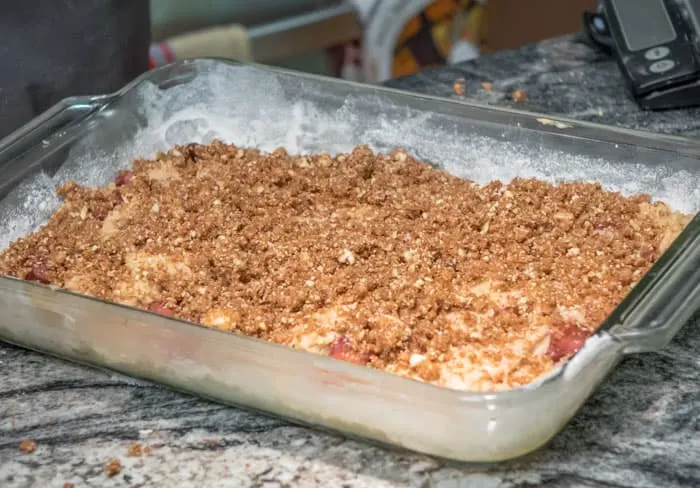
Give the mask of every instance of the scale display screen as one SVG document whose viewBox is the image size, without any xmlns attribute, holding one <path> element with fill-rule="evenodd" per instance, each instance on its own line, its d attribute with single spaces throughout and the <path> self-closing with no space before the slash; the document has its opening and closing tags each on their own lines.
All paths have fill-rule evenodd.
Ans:
<svg viewBox="0 0 700 488">
<path fill-rule="evenodd" d="M 635 52 L 671 42 L 676 38 L 676 32 L 662 0 L 616 0 L 611 3 L 614 9 L 629 51 Z"/>
</svg>

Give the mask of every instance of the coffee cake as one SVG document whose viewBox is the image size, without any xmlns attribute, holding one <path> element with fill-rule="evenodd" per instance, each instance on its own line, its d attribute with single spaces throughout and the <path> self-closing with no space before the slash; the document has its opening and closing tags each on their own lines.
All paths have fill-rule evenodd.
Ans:
<svg viewBox="0 0 700 488">
<path fill-rule="evenodd" d="M 57 189 L 64 202 L 42 229 L 15 242 L 0 255 L 0 273 L 200 323 L 212 328 L 244 334 L 450 388 L 477 391 L 503 390 L 529 383 L 572 355 L 638 281 L 691 219 L 644 195 L 628 196 L 604 190 L 600 185 L 582 182 L 553 184 L 528 178 L 479 185 L 419 162 L 400 149 L 384 156 L 362 146 L 347 154 L 288 155 L 282 148 L 270 154 L 216 142 L 209 145 L 185 144 L 149 160 L 138 160 L 105 188 L 87 188 L 71 182 Z"/>
</svg>

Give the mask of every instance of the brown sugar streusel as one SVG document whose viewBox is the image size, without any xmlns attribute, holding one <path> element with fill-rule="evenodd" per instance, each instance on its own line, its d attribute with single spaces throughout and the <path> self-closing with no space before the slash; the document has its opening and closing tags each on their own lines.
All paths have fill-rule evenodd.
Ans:
<svg viewBox="0 0 700 488">
<path fill-rule="evenodd" d="M 383 156 L 361 146 L 349 154 L 290 156 L 283 150 L 265 153 L 216 142 L 206 146 L 193 144 L 178 147 L 151 160 L 138 160 L 105 188 L 86 188 L 70 182 L 57 190 L 65 202 L 41 230 L 13 243 L 0 257 L 0 273 L 63 287 L 78 292 L 331 356 L 451 388 L 475 390 L 505 389 L 528 383 L 576 351 L 690 220 L 644 195 L 626 197 L 589 183 L 550 184 L 532 179 L 516 179 L 507 184 L 497 181 L 481 186 L 416 161 L 401 150 Z"/>
</svg>

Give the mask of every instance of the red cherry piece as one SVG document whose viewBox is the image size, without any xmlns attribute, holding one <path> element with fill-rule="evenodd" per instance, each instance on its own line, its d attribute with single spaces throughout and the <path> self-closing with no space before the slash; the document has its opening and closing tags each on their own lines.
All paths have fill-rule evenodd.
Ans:
<svg viewBox="0 0 700 488">
<path fill-rule="evenodd" d="M 367 354 L 358 352 L 353 349 L 351 341 L 345 335 L 339 335 L 331 345 L 329 352 L 329 356 L 333 358 L 361 365 L 365 365 L 369 362 L 369 358 Z"/>
<path fill-rule="evenodd" d="M 550 338 L 550 344 L 546 354 L 554 361 L 556 362 L 565 357 L 570 356 L 581 349 L 590 334 L 588 331 L 582 329 L 575 324 L 569 323 L 561 325 L 554 330 Z"/>
<path fill-rule="evenodd" d="M 159 303 L 155 302 L 153 303 L 152 303 L 148 306 L 148 310 L 162 315 L 169 316 L 174 316 L 174 312 L 168 308 Z"/>
<path fill-rule="evenodd" d="M 33 266 L 31 270 L 25 275 L 25 280 L 38 282 L 44 284 L 50 284 L 50 280 L 48 278 L 46 269 L 42 264 L 38 264 Z"/>
<path fill-rule="evenodd" d="M 122 186 L 130 184 L 133 180 L 133 173 L 130 171 L 120 171 L 117 175 L 114 181 L 116 186 Z"/>
</svg>

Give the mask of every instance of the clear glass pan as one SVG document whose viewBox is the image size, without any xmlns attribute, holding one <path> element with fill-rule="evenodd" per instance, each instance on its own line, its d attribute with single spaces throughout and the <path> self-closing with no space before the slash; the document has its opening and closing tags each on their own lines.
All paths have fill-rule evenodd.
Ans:
<svg viewBox="0 0 700 488">
<path fill-rule="evenodd" d="M 220 60 L 199 59 L 182 61 L 148 73 L 115 94 L 67 99 L 0 142 L 0 223 L 5 242 L 41 224 L 55 207 L 27 197 L 34 181 L 60 182 L 71 177 L 85 184 L 105 183 L 135 156 L 147 156 L 174 143 L 223 138 L 240 145 L 270 149 L 282 145 L 293 151 L 342 151 L 366 143 L 383 150 L 400 146 L 457 174 L 481 180 L 522 175 L 553 179 L 588 179 L 625 191 L 644 191 L 661 198 L 674 198 L 693 213 L 700 207 L 700 145 L 691 140 L 559 119 L 555 121 L 528 113 L 436 98 Z M 573 359 L 544 379 L 522 388 L 491 394 L 452 391 L 339 361 L 109 303 L 21 280 L 0 277 L 0 339 L 28 348 L 158 382 L 191 393 L 388 444 L 454 460 L 491 463 L 523 455 L 546 443 L 565 425 L 624 354 L 661 349 L 700 306 L 700 218 L 696 218 Z"/>
</svg>

